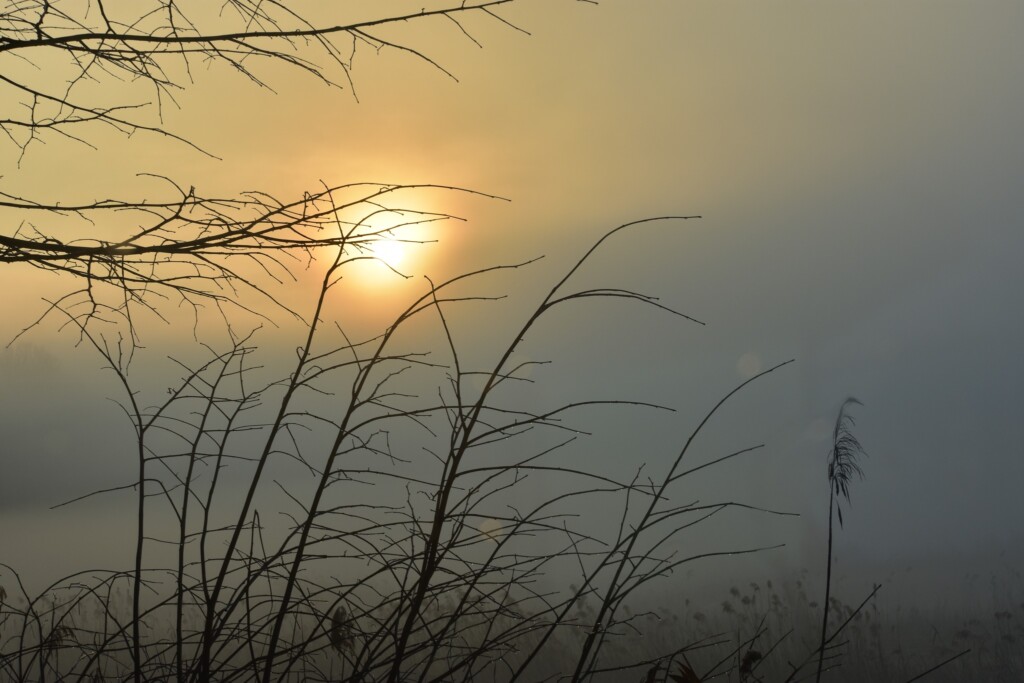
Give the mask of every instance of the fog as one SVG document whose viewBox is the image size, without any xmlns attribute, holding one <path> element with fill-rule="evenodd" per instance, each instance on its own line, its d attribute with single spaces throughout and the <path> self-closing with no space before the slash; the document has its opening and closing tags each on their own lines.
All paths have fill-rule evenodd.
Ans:
<svg viewBox="0 0 1024 683">
<path fill-rule="evenodd" d="M 1020 502 L 1024 321 L 1018 300 L 1024 288 L 1024 240 L 1019 203 L 1024 175 L 1022 4 L 1010 2 L 867 2 L 815 5 L 606 0 L 595 7 L 574 3 L 522 3 L 503 14 L 532 35 L 486 20 L 469 26 L 482 47 L 437 29 L 416 43 L 451 70 L 458 82 L 406 54 L 366 52 L 353 68 L 355 95 L 270 69 L 271 93 L 215 69 L 200 71 L 164 120 L 221 160 L 143 136 L 105 138 L 96 151 L 67 141 L 34 148 L 20 161 L 7 149 L 0 163 L 0 189 L 12 194 L 70 201 L 160 191 L 138 172 L 157 172 L 216 195 L 255 188 L 288 198 L 326 182 L 439 183 L 499 195 L 511 202 L 440 192 L 430 195 L 430 206 L 468 219 L 437 230 L 409 274 L 439 277 L 544 255 L 538 262 L 465 288 L 506 300 L 469 303 L 452 315 L 452 327 L 475 364 L 491 364 L 540 297 L 607 231 L 626 221 L 658 216 L 701 216 L 635 226 L 606 242 L 572 283 L 640 290 L 697 321 L 621 301 L 580 301 L 531 330 L 516 358 L 547 362 L 507 394 L 510 405 L 549 406 L 580 398 L 649 401 L 673 410 L 600 407 L 574 413 L 572 427 L 591 433 L 565 449 L 565 461 L 621 474 L 665 471 L 707 410 L 742 381 L 787 359 L 796 361 L 754 382 L 717 413 L 688 456 L 699 464 L 737 449 L 764 444 L 760 451 L 696 474 L 681 497 L 737 501 L 797 516 L 731 512 L 695 531 L 689 542 L 712 551 L 782 545 L 753 555 L 699 563 L 669 579 L 674 596 L 717 595 L 733 584 L 799 576 L 820 586 L 828 512 L 827 459 L 835 414 L 848 395 L 858 398 L 855 431 L 867 454 L 835 540 L 840 595 L 854 603 L 876 582 L 887 605 L 946 610 L 950 617 L 1000 606 L 987 577 L 1011 583 L 1024 558 L 1024 522 Z M 115 531 L 131 527 L 132 493 L 116 493 L 55 509 L 55 505 L 97 489 L 125 484 L 133 477 L 132 427 L 117 404 L 125 395 L 93 350 L 51 315 L 0 354 L 0 530 L 4 556 L 37 586 L 88 566 L 129 566 L 135 548 Z M 145 398 L 156 401 L 180 374 L 166 357 L 201 358 L 185 311 L 170 305 L 172 326 L 144 315 L 134 374 Z M 0 336 L 5 344 L 39 317 L 64 280 L 7 263 L 0 273 Z M 406 283 L 352 286 L 332 304 L 355 330 L 371 332 L 426 286 L 419 276 Z M 272 320 L 256 335 L 267 378 L 282 370 L 302 340 L 302 326 L 268 307 Z M 309 314 L 316 271 L 299 267 L 281 295 Z M 408 342 L 444 355 L 436 320 L 415 329 Z M 227 338 L 208 319 L 199 329 L 203 341 L 223 345 Z M 302 487 L 306 474 L 283 466 L 277 474 Z M 608 511 L 597 505 L 580 513 L 599 524 Z M 262 324 L 242 315 L 240 329 Z"/>
</svg>

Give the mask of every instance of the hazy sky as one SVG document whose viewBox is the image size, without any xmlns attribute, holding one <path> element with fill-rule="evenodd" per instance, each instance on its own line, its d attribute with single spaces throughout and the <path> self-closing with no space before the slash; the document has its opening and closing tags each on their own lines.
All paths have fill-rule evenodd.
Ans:
<svg viewBox="0 0 1024 683">
<path fill-rule="evenodd" d="M 1024 195 L 1023 4 L 1014 1 L 788 2 L 781 3 L 602 0 L 599 6 L 546 0 L 516 4 L 501 14 L 532 34 L 528 36 L 481 16 L 466 23 L 482 50 L 444 22 L 407 26 L 401 34 L 450 69 L 458 83 L 406 54 L 357 52 L 354 92 L 333 90 L 291 71 L 265 70 L 273 94 L 217 70 L 198 69 L 164 122 L 223 160 L 141 135 L 126 139 L 99 134 L 99 150 L 56 140 L 33 148 L 17 168 L 17 150 L 8 144 L 0 157 L 0 190 L 41 199 L 82 200 L 156 192 L 159 186 L 134 174 L 160 173 L 212 195 L 259 189 L 290 198 L 327 181 L 424 182 L 466 187 L 512 199 L 511 203 L 437 193 L 424 200 L 428 208 L 464 215 L 470 222 L 438 230 L 439 243 L 409 257 L 409 272 L 442 274 L 547 254 L 545 261 L 499 283 L 516 298 L 468 338 L 509 321 L 600 235 L 621 222 L 650 216 L 700 214 L 702 220 L 641 227 L 609 243 L 585 274 L 588 281 L 642 290 L 705 322 L 703 327 L 616 304 L 583 306 L 531 337 L 523 353 L 559 362 L 540 391 L 651 399 L 678 408 L 677 415 L 656 422 L 631 414 L 619 424 L 636 430 L 624 448 L 617 433 L 594 437 L 593 458 L 665 466 L 703 411 L 751 372 L 794 357 L 797 362 L 749 389 L 713 423 L 705 451 L 763 443 L 767 449 L 753 461 L 728 465 L 695 485 L 731 498 L 801 513 L 796 522 L 730 517 L 738 544 L 765 536 L 788 547 L 759 562 L 820 570 L 827 500 L 825 466 L 830 425 L 846 395 L 861 399 L 856 430 L 869 455 L 837 546 L 841 559 L 880 574 L 909 566 L 929 578 L 940 565 L 951 590 L 962 570 L 1000 571 L 999 562 L 1019 566 L 1024 536 L 1022 414 L 1024 237 L 1019 198 Z M 48 512 L 49 506 L 115 476 L 119 456 L 110 435 L 128 427 L 105 396 L 116 391 L 94 359 L 50 321 L 3 353 L 1 368 L 0 537 L 18 565 L 78 567 L 67 543 L 30 544 L 31 537 L 74 538 L 85 555 L 114 542 L 91 537 L 85 513 Z M 0 335 L 5 343 L 40 314 L 39 293 L 58 291 L 65 283 L 8 265 L 0 274 Z M 348 302 L 373 322 L 407 288 L 356 283 Z M 154 325 L 154 348 L 192 343 Z M 118 514 L 116 501 L 89 514 Z"/>
</svg>

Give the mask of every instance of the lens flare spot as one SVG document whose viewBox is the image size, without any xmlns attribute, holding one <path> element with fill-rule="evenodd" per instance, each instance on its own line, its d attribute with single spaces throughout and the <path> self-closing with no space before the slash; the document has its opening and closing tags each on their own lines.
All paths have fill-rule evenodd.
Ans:
<svg viewBox="0 0 1024 683">
<path fill-rule="evenodd" d="M 749 379 L 761 372 L 762 368 L 762 362 L 760 356 L 753 352 L 749 352 L 740 357 L 736 365 L 737 374 L 744 379 Z"/>
<path fill-rule="evenodd" d="M 480 524 L 479 529 L 481 535 L 493 541 L 499 541 L 503 535 L 503 521 L 494 518 L 485 520 Z"/>
</svg>

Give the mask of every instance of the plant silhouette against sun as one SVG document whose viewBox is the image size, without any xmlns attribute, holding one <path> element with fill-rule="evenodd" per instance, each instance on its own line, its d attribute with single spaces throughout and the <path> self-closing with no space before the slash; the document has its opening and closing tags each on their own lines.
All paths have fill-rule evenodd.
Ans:
<svg viewBox="0 0 1024 683">
<path fill-rule="evenodd" d="M 163 124 L 163 112 L 189 84 L 198 68 L 226 68 L 259 87 L 269 87 L 262 75 L 271 65 L 285 66 L 334 87 L 354 89 L 353 60 L 357 54 L 393 50 L 426 63 L 454 79 L 451 72 L 406 38 L 393 36 L 394 28 L 411 23 L 474 42 L 473 31 L 485 21 L 522 31 L 499 12 L 518 0 L 438 1 L 393 15 L 372 6 L 340 2 L 327 9 L 316 3 L 232 0 L 217 4 L 163 0 L 131 2 L 52 0 L 18 0 L 0 10 L 0 127 L 18 164 L 38 144 L 61 142 L 94 146 L 104 132 L 163 138 L 212 156 Z M 84 202 L 57 197 L 19 196 L 0 187 L 0 264 L 24 264 L 67 276 L 80 287 L 59 300 L 80 322 L 112 315 L 126 320 L 134 332 L 134 310 L 140 308 L 157 313 L 162 301 L 171 297 L 170 304 L 236 306 L 253 293 L 278 303 L 270 284 L 293 280 L 293 271 L 320 248 L 343 248 L 350 256 L 369 255 L 368 246 L 383 234 L 360 223 L 372 211 L 409 209 L 393 199 L 400 186 L 375 183 L 329 184 L 294 199 L 280 199 L 263 192 L 247 192 L 235 197 L 206 196 L 189 183 L 168 180 L 153 196 L 140 199 L 113 198 Z M 339 230 L 338 210 L 350 216 L 359 230 Z M 441 218 L 413 211 L 414 220 Z"/>
<path fill-rule="evenodd" d="M 659 486 L 583 470 L 554 460 L 582 432 L 560 422 L 585 407 L 647 403 L 587 398 L 539 411 L 494 402 L 529 366 L 510 359 L 535 324 L 574 301 L 595 298 L 633 300 L 671 312 L 654 298 L 621 288 L 566 290 L 573 275 L 609 233 L 554 286 L 488 368 L 469 368 L 451 321 L 455 308 L 484 298 L 458 290 L 479 278 L 523 268 L 526 263 L 492 267 L 431 286 L 376 336 L 354 341 L 325 312 L 325 300 L 353 261 L 375 258 L 373 244 L 420 223 L 455 217 L 418 210 L 402 198 L 411 191 L 445 186 L 350 183 L 324 186 L 291 201 L 255 191 L 231 197 L 205 195 L 188 184 L 154 174 L 159 197 L 83 202 L 0 191 L 0 264 L 29 266 L 63 276 L 78 286 L 50 302 L 42 317 L 60 315 L 106 362 L 122 385 L 122 407 L 135 429 L 135 477 L 97 493 L 135 493 L 135 565 L 128 571 L 80 573 L 31 596 L 11 569 L 26 606 L 2 605 L 0 669 L 13 680 L 89 678 L 204 680 L 261 679 L 435 680 L 519 667 L 519 674 L 580 626 L 571 607 L 587 595 L 604 593 L 607 606 L 589 629 L 575 679 L 600 670 L 593 640 L 635 620 L 616 613 L 633 590 L 684 562 L 657 533 L 694 514 L 699 518 L 734 505 L 730 502 L 663 508 L 683 455 Z M 162 138 L 212 156 L 164 125 L 162 115 L 200 67 L 221 65 L 261 87 L 266 65 L 285 65 L 331 85 L 350 88 L 356 52 L 396 50 L 452 74 L 415 45 L 390 35 L 390 27 L 411 23 L 444 28 L 474 43 L 473 22 L 486 21 L 522 31 L 498 12 L 515 1 L 435 2 L 412 13 L 347 18 L 342 8 L 229 0 L 213 11 L 207 3 L 22 0 L 0 9 L 0 125 L 18 164 L 39 144 L 57 140 L 94 147 L 106 132 Z M 232 342 L 200 363 L 181 361 L 182 377 L 161 400 L 145 402 L 132 372 L 142 310 L 158 316 L 179 305 L 219 309 Z M 237 333 L 232 307 L 263 317 L 266 300 L 293 314 L 306 326 L 293 367 L 286 375 L 260 384 L 255 333 Z M 622 525 L 609 550 L 587 532 L 569 526 L 579 500 L 623 496 Z M 316 482 L 306 494 L 281 488 L 291 523 L 283 528 L 262 521 L 257 509 L 276 485 L 271 473 L 281 459 L 300 464 Z M 435 315 L 450 361 L 393 348 L 411 321 Z M 328 261 L 312 311 L 296 311 L 278 295 L 300 266 Z M 412 425 L 436 442 L 425 465 L 395 453 L 388 442 L 397 425 Z M 509 497 L 529 476 L 564 477 L 561 493 L 518 510 Z M 533 584 L 567 556 L 585 573 L 579 589 L 541 592 Z M 532 431 L 566 435 L 511 461 L 484 455 Z M 434 400 L 419 385 L 396 387 L 415 374 L 433 374 Z M 637 529 L 626 525 L 635 502 L 652 498 Z M 530 549 L 539 537 L 551 537 L 567 555 Z M 315 399 L 339 396 L 334 415 Z M 324 565 L 345 568 L 340 574 L 313 572 Z"/>
<path fill-rule="evenodd" d="M 574 288 L 579 270 L 609 239 L 631 239 L 632 232 L 697 216 L 663 216 L 621 225 L 604 234 L 550 288 L 482 364 L 454 324 L 463 308 L 501 298 L 475 294 L 471 287 L 491 277 L 519 273 L 532 262 L 496 265 L 427 285 L 376 334 L 357 337 L 325 305 L 354 261 L 377 258 L 373 245 L 423 223 L 455 219 L 454 214 L 419 210 L 406 196 L 422 189 L 470 192 L 441 184 L 327 183 L 290 200 L 259 191 L 217 197 L 155 172 L 156 195 L 140 199 L 108 198 L 85 202 L 0 189 L 0 263 L 52 272 L 73 283 L 28 329 L 54 315 L 96 351 L 119 382 L 120 403 L 133 428 L 131 477 L 94 494 L 134 496 L 134 561 L 127 571 L 80 571 L 36 592 L 26 587 L 15 569 L 6 565 L 0 595 L 0 675 L 13 681 L 110 680 L 240 681 L 245 680 L 446 681 L 616 678 L 626 672 L 694 672 L 672 662 L 708 642 L 681 642 L 612 659 L 615 644 L 644 636 L 643 615 L 629 612 L 628 601 L 654 581 L 697 559 L 766 548 L 683 550 L 678 541 L 691 528 L 728 508 L 783 515 L 730 500 L 679 502 L 693 473 L 759 450 L 759 445 L 694 461 L 696 439 L 737 391 L 788 363 L 776 365 L 728 393 L 686 434 L 664 471 L 650 475 L 641 464 L 627 475 L 573 464 L 565 455 L 587 432 L 575 422 L 596 409 L 671 409 L 634 398 L 581 396 L 547 406 L 514 404 L 506 396 L 536 363 L 513 360 L 540 322 L 585 299 L 642 304 L 689 323 L 699 322 L 646 294 L 619 286 Z M 411 12 L 386 14 L 375 4 L 227 0 L 223 2 L 18 0 L 0 8 L 0 124 L 14 167 L 45 142 L 102 147 L 103 135 L 150 136 L 213 156 L 164 124 L 163 114 L 201 68 L 224 68 L 261 88 L 271 67 L 281 65 L 333 86 L 353 89 L 353 58 L 360 52 L 398 51 L 454 77 L 445 66 L 393 28 L 410 25 L 441 29 L 472 43 L 478 21 L 522 31 L 501 11 L 519 0 L 434 1 Z M 146 393 L 135 361 L 143 311 L 158 318 L 181 306 L 219 311 L 227 344 L 196 339 L 204 359 L 179 360 L 180 379 L 158 398 Z M 283 312 L 301 322 L 287 369 L 267 378 L 257 327 L 243 312 L 268 320 Z M 298 270 L 314 260 L 324 269 L 310 305 L 289 303 L 283 292 Z M 617 525 L 595 530 L 577 519 L 585 505 L 618 511 Z M 408 330 L 431 322 L 438 343 L 430 346 Z M 722 659 L 750 653 L 761 629 Z M 285 465 L 303 471 L 305 480 L 280 482 Z M 829 471 L 833 485 L 849 475 L 849 462 Z M 392 444 L 412 433 L 419 447 L 411 452 Z M 529 485 L 542 476 L 549 491 L 541 497 Z M 549 672 L 552 657 L 568 666 Z M 831 494 L 849 496 L 845 482 Z M 579 607 L 596 596 L 594 610 Z"/>
</svg>

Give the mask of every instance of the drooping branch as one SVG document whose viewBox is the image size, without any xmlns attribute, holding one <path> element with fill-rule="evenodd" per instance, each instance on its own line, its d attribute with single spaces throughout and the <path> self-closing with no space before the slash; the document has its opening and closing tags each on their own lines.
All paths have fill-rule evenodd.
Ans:
<svg viewBox="0 0 1024 683">
<path fill-rule="evenodd" d="M 279 1 L 227 0 L 215 10 L 207 3 L 188 4 L 171 0 L 156 0 L 146 3 L 73 3 L 49 0 L 26 0 L 0 10 L 0 57 L 13 57 L 38 69 L 58 67 L 67 77 L 22 79 L 0 65 L 0 89 L 11 109 L 0 113 L 0 128 L 23 153 L 33 142 L 51 132 L 89 144 L 82 133 L 75 132 L 85 124 L 104 124 L 124 134 L 154 133 L 192 144 L 163 127 L 161 109 L 192 79 L 195 66 L 221 63 L 259 87 L 269 87 L 260 65 L 284 64 L 334 87 L 355 88 L 352 79 L 353 60 L 360 47 L 376 52 L 393 49 L 425 63 L 452 79 L 456 76 L 421 48 L 388 34 L 389 27 L 447 18 L 439 26 L 454 27 L 458 35 L 479 45 L 464 21 L 471 15 L 520 29 L 494 11 L 517 0 L 486 0 L 474 2 L 440 1 L 412 12 L 358 18 L 351 7 L 314 10 L 321 16 L 314 17 Z M 119 95 L 136 99 L 110 103 L 111 90 L 104 89 L 102 106 L 91 102 L 89 86 L 113 83 L 149 85 L 152 95 L 139 99 L 128 87 Z M 142 117 L 152 102 L 158 106 L 155 120 Z"/>
<path fill-rule="evenodd" d="M 340 252 L 343 262 L 376 258 L 372 245 L 382 239 L 403 238 L 402 231 L 412 226 L 458 218 L 454 215 L 416 209 L 407 198 L 412 192 L 428 190 L 471 191 L 439 185 L 391 185 L 358 183 L 325 188 L 286 203 L 264 193 L 251 192 L 234 199 L 208 198 L 174 185 L 175 199 L 161 202 L 105 200 L 79 206 L 37 202 L 0 194 L 0 207 L 12 222 L 24 226 L 10 235 L 0 234 L 0 264 L 24 263 L 39 269 L 74 276 L 82 285 L 60 301 L 64 310 L 76 309 L 82 322 L 107 313 L 130 318 L 132 306 L 154 310 L 155 300 L 176 297 L 196 308 L 209 301 L 246 308 L 246 295 L 256 295 L 290 312 L 273 291 L 273 285 L 296 280 L 296 272 L 319 256 L 332 259 Z M 77 230 L 84 220 L 99 234 L 112 234 L 108 239 L 70 237 L 59 219 L 71 217 Z"/>
</svg>

